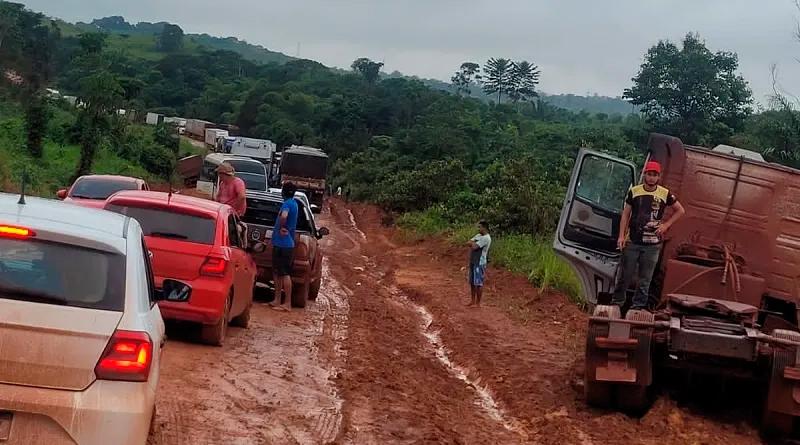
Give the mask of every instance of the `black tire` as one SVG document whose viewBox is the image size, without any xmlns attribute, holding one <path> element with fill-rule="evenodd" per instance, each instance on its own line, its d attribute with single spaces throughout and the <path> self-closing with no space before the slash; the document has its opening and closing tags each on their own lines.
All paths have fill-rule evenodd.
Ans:
<svg viewBox="0 0 800 445">
<path fill-rule="evenodd" d="M 292 307 L 304 308 L 309 295 L 309 284 L 305 283 L 301 284 L 295 284 L 292 289 L 291 302 Z"/>
<path fill-rule="evenodd" d="M 215 346 L 222 346 L 227 332 L 228 323 L 230 308 L 230 302 L 231 298 L 230 296 L 225 300 L 225 304 L 222 317 L 220 319 L 215 325 L 203 325 L 201 333 L 201 339 L 204 343 Z"/>
<path fill-rule="evenodd" d="M 240 315 L 236 317 L 231 320 L 231 325 L 237 327 L 244 328 L 244 329 L 248 328 L 251 316 L 252 300 Z"/>
<path fill-rule="evenodd" d="M 319 279 L 311 283 L 311 285 L 309 291 L 308 299 L 313 301 L 317 299 L 320 290 L 321 284 L 321 278 L 319 278 Z"/>
<path fill-rule="evenodd" d="M 793 366 L 795 363 L 795 358 L 794 349 L 783 348 L 773 346 L 769 387 L 762 414 L 761 430 L 764 435 L 768 437 L 781 437 L 790 435 L 793 431 L 794 421 L 794 416 L 769 409 L 769 403 L 770 395 L 773 391 L 780 392 L 779 389 L 783 380 L 783 371 L 786 366 Z M 800 333 L 786 330 L 774 330 L 773 336 L 787 340 L 800 341 Z M 771 387 L 775 384 L 775 388 Z"/>
</svg>

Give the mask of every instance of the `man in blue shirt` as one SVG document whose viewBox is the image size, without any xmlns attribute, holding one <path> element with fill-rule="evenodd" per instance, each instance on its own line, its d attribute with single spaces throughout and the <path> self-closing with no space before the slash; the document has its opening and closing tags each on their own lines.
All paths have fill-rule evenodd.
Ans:
<svg viewBox="0 0 800 445">
<path fill-rule="evenodd" d="M 298 205 L 294 198 L 296 191 L 296 186 L 290 182 L 286 182 L 282 188 L 282 196 L 284 200 L 273 228 L 272 241 L 272 265 L 274 274 L 275 292 L 275 303 L 273 308 L 277 310 L 289 311 L 291 307 L 292 284 L 291 277 L 293 262 L 295 242 L 295 233 L 298 215 Z M 281 290 L 285 290 L 285 303 L 281 301 Z"/>
</svg>

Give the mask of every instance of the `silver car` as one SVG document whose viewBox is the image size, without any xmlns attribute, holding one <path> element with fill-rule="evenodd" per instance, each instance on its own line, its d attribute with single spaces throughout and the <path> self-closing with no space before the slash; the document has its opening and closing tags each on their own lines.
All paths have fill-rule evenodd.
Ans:
<svg viewBox="0 0 800 445">
<path fill-rule="evenodd" d="M 146 442 L 153 415 L 161 352 L 165 340 L 164 325 L 156 301 L 164 296 L 171 301 L 186 301 L 192 289 L 178 282 L 166 282 L 161 290 L 154 289 L 149 259 L 139 224 L 133 219 L 109 212 L 84 208 L 50 200 L 30 198 L 23 204 L 18 203 L 18 196 L 0 194 L 0 444 L 142 444 Z"/>
</svg>

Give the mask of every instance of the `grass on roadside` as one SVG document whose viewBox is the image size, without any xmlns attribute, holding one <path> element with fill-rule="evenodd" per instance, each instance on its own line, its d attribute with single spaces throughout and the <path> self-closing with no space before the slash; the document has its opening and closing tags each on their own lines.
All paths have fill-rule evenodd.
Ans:
<svg viewBox="0 0 800 445">
<path fill-rule="evenodd" d="M 524 274 L 536 286 L 543 290 L 553 289 L 562 292 L 577 304 L 583 304 L 580 282 L 569 265 L 554 254 L 552 247 L 552 239 L 522 234 L 512 234 L 510 235 L 494 235 L 489 257 L 490 263 L 518 274 Z M 452 224 L 440 209 L 434 207 L 425 211 L 405 214 L 400 217 L 397 222 L 405 238 L 409 240 L 423 239 L 429 237 L 445 237 L 450 242 L 457 245 L 465 244 L 477 231 L 472 224 Z"/>
<path fill-rule="evenodd" d="M 27 171 L 29 179 L 28 193 L 48 197 L 54 197 L 58 189 L 69 185 L 69 181 L 77 167 L 81 149 L 76 145 L 60 145 L 50 140 L 45 140 L 43 158 L 36 159 L 29 155 L 26 148 L 23 119 L 20 112 L 7 104 L 0 104 L 0 188 L 5 192 L 18 192 L 23 170 Z M 154 178 L 144 168 L 120 157 L 107 148 L 101 148 L 95 158 L 92 171 L 99 174 L 116 174 L 140 177 L 150 181 Z"/>
</svg>

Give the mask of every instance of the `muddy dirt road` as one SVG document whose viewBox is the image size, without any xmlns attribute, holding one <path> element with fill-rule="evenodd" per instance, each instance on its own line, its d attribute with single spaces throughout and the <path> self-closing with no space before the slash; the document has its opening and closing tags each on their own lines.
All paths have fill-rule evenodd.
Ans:
<svg viewBox="0 0 800 445">
<path fill-rule="evenodd" d="M 170 327 L 171 340 L 164 355 L 153 444 L 327 444 L 408 444 L 431 443 L 458 444 L 715 444 L 738 445 L 761 443 L 751 423 L 753 416 L 744 406 L 724 402 L 683 405 L 664 395 L 642 420 L 585 408 L 581 387 L 583 340 L 586 315 L 559 294 L 540 294 L 522 278 L 490 268 L 485 308 L 465 308 L 464 252 L 438 243 L 400 243 L 392 230 L 381 226 L 381 215 L 372 208 L 334 201 L 318 221 L 332 230 L 323 243 L 326 255 L 325 278 L 319 300 L 289 314 L 278 313 L 257 302 L 249 330 L 232 328 L 224 348 L 214 348 L 192 343 L 184 327 Z"/>
</svg>

